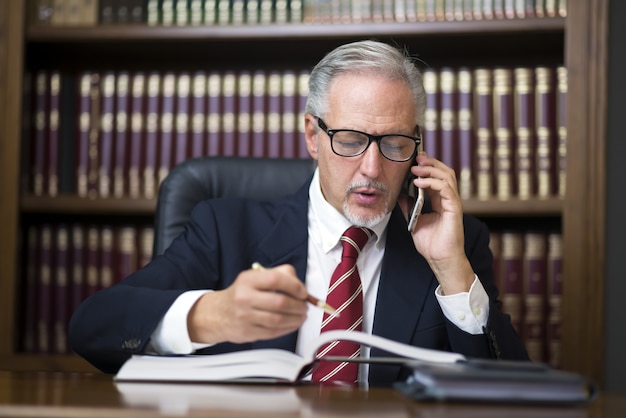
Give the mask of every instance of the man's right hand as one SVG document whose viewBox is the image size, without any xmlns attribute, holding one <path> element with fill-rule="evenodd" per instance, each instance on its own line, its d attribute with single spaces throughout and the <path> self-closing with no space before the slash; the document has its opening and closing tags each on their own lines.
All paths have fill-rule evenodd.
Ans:
<svg viewBox="0 0 626 418">
<path fill-rule="evenodd" d="M 188 332 L 192 342 L 210 344 L 225 342 L 242 343 L 275 338 L 297 330 L 305 320 L 307 309 L 307 291 L 301 280 L 297 276 L 292 265 L 282 265 L 261 270 L 248 270 L 241 272 L 231 286 L 223 290 L 206 293 L 195 303 L 189 313 L 187 320 Z"/>
</svg>

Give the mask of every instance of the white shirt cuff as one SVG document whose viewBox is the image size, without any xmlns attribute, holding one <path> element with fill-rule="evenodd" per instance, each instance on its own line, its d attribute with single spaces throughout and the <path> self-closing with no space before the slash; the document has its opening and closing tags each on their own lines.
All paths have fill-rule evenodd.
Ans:
<svg viewBox="0 0 626 418">
<path fill-rule="evenodd" d="M 198 349 L 210 346 L 210 344 L 203 344 L 193 343 L 190 339 L 187 324 L 187 318 L 190 311 L 193 306 L 199 298 L 211 290 L 195 290 L 185 292 L 178 297 L 170 307 L 151 336 L 150 344 L 148 351 L 158 354 L 189 354 Z"/>
<path fill-rule="evenodd" d="M 445 316 L 449 320 L 459 328 L 464 331 L 471 334 L 482 334 L 484 326 L 486 326 L 489 313 L 489 298 L 476 274 L 474 280 L 471 286 L 469 292 L 463 292 L 451 295 L 444 295 L 440 285 L 436 288 L 435 294 Z"/>
</svg>

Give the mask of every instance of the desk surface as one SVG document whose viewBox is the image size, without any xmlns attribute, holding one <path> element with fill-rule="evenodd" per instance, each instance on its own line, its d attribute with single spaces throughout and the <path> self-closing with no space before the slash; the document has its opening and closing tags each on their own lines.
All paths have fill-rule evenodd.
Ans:
<svg viewBox="0 0 626 418">
<path fill-rule="evenodd" d="M 385 417 L 492 418 L 564 418 L 622 418 L 626 416 L 626 396 L 604 394 L 590 405 L 563 408 L 559 407 L 419 403 L 410 400 L 392 389 L 355 389 L 308 386 L 278 386 L 199 384 L 165 384 L 115 383 L 110 375 L 96 374 L 15 372 L 0 372 L 0 417 L 104 417 L 124 418 L 129 417 L 178 416 L 227 417 L 270 417 L 274 418 L 305 417 L 343 417 L 366 416 L 374 418 Z"/>
</svg>

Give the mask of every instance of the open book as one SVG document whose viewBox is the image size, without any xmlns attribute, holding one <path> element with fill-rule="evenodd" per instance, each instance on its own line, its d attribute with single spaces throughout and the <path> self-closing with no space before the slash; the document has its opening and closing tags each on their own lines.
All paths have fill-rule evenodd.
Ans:
<svg viewBox="0 0 626 418">
<path fill-rule="evenodd" d="M 119 381 L 176 381 L 199 382 L 241 380 L 250 381 L 272 381 L 295 382 L 307 376 L 316 360 L 316 352 L 327 343 L 340 340 L 351 341 L 363 345 L 380 349 L 398 357 L 397 359 L 387 358 L 382 359 L 378 358 L 372 361 L 403 362 L 407 360 L 419 360 L 440 363 L 453 363 L 466 358 L 461 354 L 411 346 L 378 336 L 355 331 L 336 330 L 323 333 L 313 341 L 302 357 L 289 351 L 280 349 L 259 349 L 212 355 L 157 356 L 153 355 L 134 355 L 124 364 L 115 377 Z M 370 359 L 356 359 L 356 361 L 370 361 Z"/>
</svg>

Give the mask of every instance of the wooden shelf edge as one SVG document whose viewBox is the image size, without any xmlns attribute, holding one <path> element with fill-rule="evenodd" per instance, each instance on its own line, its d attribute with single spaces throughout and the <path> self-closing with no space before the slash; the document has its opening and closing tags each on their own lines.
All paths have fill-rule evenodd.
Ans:
<svg viewBox="0 0 626 418">
<path fill-rule="evenodd" d="M 547 17 L 543 18 L 506 19 L 428 22 L 399 22 L 327 24 L 302 23 L 258 25 L 241 25 L 151 26 L 140 24 L 126 25 L 66 26 L 51 27 L 32 24 L 27 27 L 25 36 L 27 41 L 44 43 L 64 41 L 75 43 L 95 41 L 114 41 L 139 40 L 152 42 L 167 40 L 200 40 L 204 39 L 239 40 L 257 39 L 263 41 L 288 37 L 292 40 L 312 38 L 318 39 L 354 36 L 365 37 L 385 36 L 448 35 L 541 32 L 564 32 L 566 19 L 562 17 Z"/>
<path fill-rule="evenodd" d="M 510 217 L 526 216 L 524 217 L 541 216 L 561 216 L 563 209 L 564 203 L 563 199 L 556 197 L 551 198 L 522 200 L 517 198 L 508 200 L 490 200 L 468 199 L 463 201 L 464 211 L 475 216 Z"/>
<path fill-rule="evenodd" d="M 51 371 L 74 372 L 99 372 L 96 368 L 77 355 L 52 355 L 22 354 L 0 355 L 0 370 L 7 371 Z"/>
<path fill-rule="evenodd" d="M 65 196 L 63 195 L 55 197 L 24 195 L 20 197 L 20 210 L 25 213 L 43 213 L 66 214 L 97 214 L 142 215 L 154 215 L 156 207 L 156 199 L 108 198 L 101 198 L 91 199 L 74 196 Z"/>
</svg>

